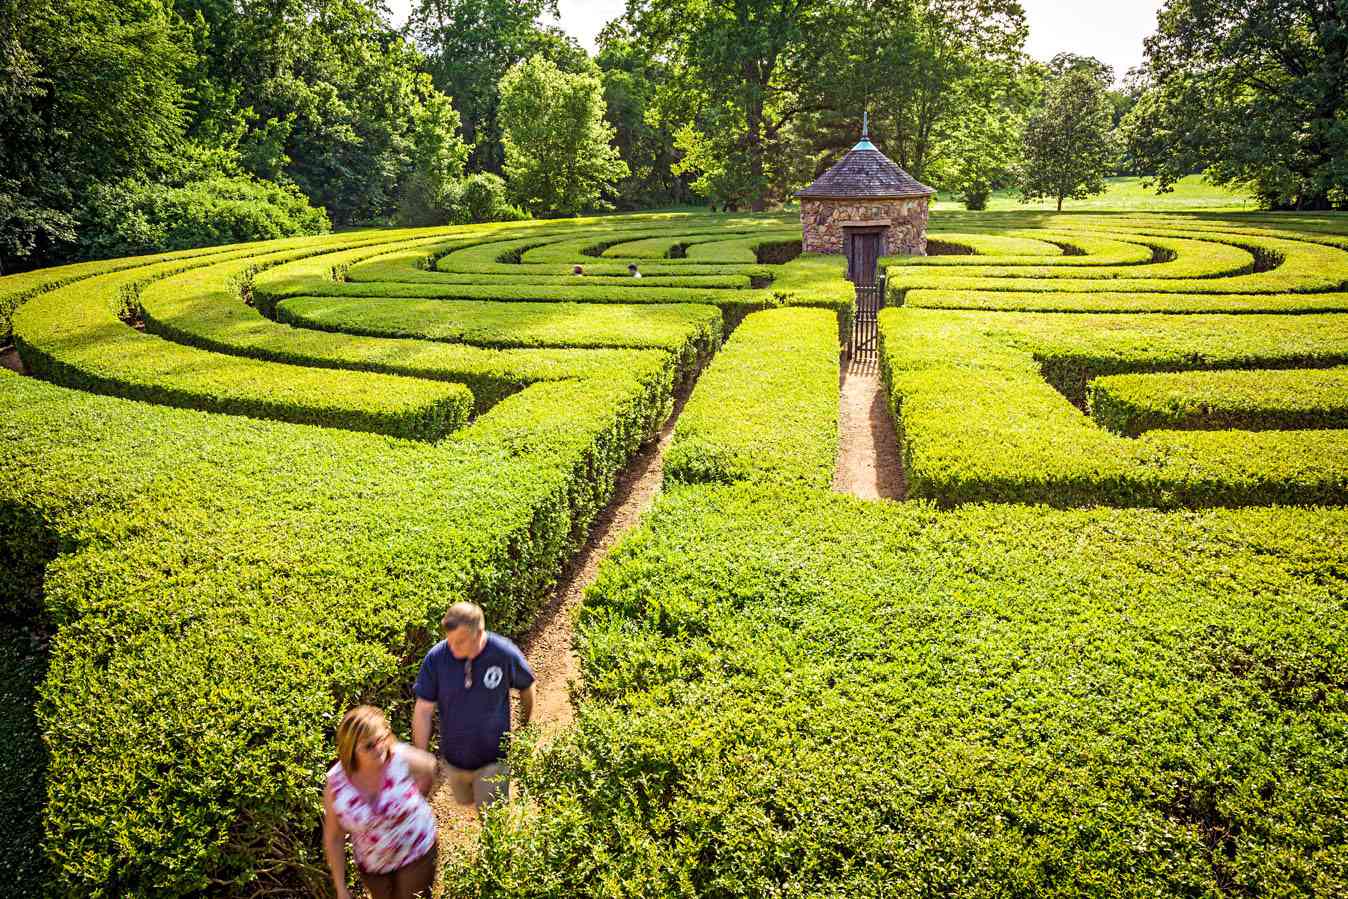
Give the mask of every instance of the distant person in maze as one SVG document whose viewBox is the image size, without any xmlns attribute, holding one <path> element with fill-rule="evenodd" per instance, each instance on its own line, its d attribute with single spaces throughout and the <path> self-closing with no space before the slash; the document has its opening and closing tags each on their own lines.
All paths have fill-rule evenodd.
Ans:
<svg viewBox="0 0 1348 899">
<path fill-rule="evenodd" d="M 435 780 L 436 762 L 432 755 L 396 740 L 382 711 L 371 706 L 358 706 L 347 713 L 337 729 L 338 762 L 328 772 L 324 800 L 324 848 L 338 899 L 350 899 L 346 878 L 345 835 L 350 834 L 359 877 L 373 899 L 411 899 L 416 896 L 429 896 L 435 870 L 437 821 L 427 799 Z"/>
<path fill-rule="evenodd" d="M 438 711 L 440 726 L 439 753 L 449 767 L 448 780 L 456 802 L 478 808 L 508 792 L 508 772 L 504 761 L 505 741 L 511 729 L 510 689 L 520 691 L 521 726 L 529 724 L 534 707 L 534 674 L 519 648 L 512 641 L 486 630 L 483 609 L 472 603 L 460 602 L 447 609 L 441 623 L 445 639 L 433 646 L 423 661 L 413 689 L 416 699 L 413 723 L 413 744 L 420 749 L 427 748 L 434 714 Z"/>
<path fill-rule="evenodd" d="M 642 276 L 636 263 L 629 263 L 628 268 L 630 276 L 637 278 L 641 278 Z"/>
</svg>

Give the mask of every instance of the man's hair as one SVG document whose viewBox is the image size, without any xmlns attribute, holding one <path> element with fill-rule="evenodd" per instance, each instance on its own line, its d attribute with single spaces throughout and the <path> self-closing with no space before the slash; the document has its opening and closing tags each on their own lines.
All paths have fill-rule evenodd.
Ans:
<svg viewBox="0 0 1348 899">
<path fill-rule="evenodd" d="M 472 602 L 458 602 L 448 608 L 441 620 L 442 633 L 448 633 L 462 626 L 466 626 L 477 633 L 485 629 L 485 617 L 482 608 Z"/>
<path fill-rule="evenodd" d="M 337 750 L 340 763 L 348 775 L 354 772 L 358 766 L 357 745 L 366 740 L 380 737 L 391 731 L 383 711 L 373 706 L 363 705 L 354 708 L 347 712 L 337 729 Z"/>
</svg>

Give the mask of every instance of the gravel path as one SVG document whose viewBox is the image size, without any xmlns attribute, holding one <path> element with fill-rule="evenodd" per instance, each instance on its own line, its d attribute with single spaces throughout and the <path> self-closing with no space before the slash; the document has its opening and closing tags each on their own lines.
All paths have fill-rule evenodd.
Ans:
<svg viewBox="0 0 1348 899">
<path fill-rule="evenodd" d="M 835 491 L 854 495 L 864 499 L 903 499 L 906 494 L 906 483 L 896 435 L 878 369 L 877 354 L 843 360 L 840 375 L 839 450 L 833 485 Z"/>
</svg>

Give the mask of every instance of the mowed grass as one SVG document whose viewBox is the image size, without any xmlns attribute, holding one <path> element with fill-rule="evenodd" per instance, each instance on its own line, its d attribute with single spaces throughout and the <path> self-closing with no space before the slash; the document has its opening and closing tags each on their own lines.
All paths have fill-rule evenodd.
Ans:
<svg viewBox="0 0 1348 899">
<path fill-rule="evenodd" d="M 1158 195 L 1154 187 L 1147 187 L 1148 178 L 1134 176 L 1107 178 L 1105 193 L 1083 200 L 1064 200 L 1063 211 L 1129 211 L 1148 212 L 1258 210 L 1258 202 L 1247 194 L 1211 184 L 1201 175 L 1188 175 L 1175 184 L 1173 191 Z M 1014 188 L 994 191 L 987 204 L 990 211 L 1051 211 L 1056 209 L 1056 201 L 1045 199 L 1023 204 Z M 933 206 L 933 210 L 964 210 L 964 205 L 953 192 L 940 191 Z"/>
</svg>

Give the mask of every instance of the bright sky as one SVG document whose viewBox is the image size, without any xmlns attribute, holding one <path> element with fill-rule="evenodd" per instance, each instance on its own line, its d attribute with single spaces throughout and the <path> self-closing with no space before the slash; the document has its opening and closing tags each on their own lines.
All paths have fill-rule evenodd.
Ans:
<svg viewBox="0 0 1348 899">
<path fill-rule="evenodd" d="M 1141 64 L 1143 53 L 1142 39 L 1154 30 L 1157 12 L 1163 3 L 1158 0 L 1115 0 L 1103 3 L 1078 0 L 1022 0 L 1030 28 L 1027 50 L 1032 56 L 1046 61 L 1063 50 L 1097 57 L 1114 68 L 1116 79 L 1121 81 L 1128 68 Z M 595 38 L 605 23 L 621 14 L 625 6 L 624 0 L 559 0 L 560 26 L 593 52 Z M 389 0 L 395 22 L 400 24 L 406 19 L 412 0 Z"/>
</svg>

